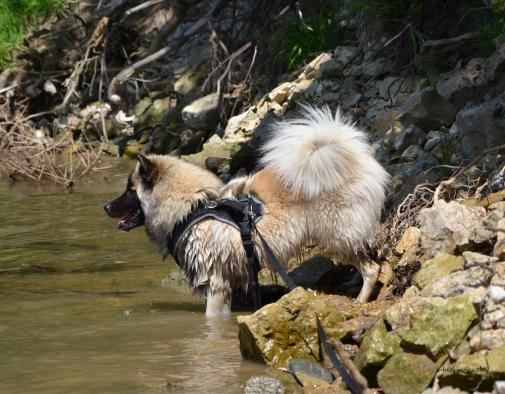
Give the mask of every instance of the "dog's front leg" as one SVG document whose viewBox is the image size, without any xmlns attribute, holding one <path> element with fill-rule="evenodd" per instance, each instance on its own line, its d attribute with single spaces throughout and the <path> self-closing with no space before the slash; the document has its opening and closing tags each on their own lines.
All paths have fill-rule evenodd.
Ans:
<svg viewBox="0 0 505 394">
<path fill-rule="evenodd" d="M 231 311 L 231 303 L 232 295 L 231 288 L 225 285 L 221 279 L 216 277 L 212 276 L 208 287 L 206 301 L 206 316 L 210 316 L 229 315 Z"/>
</svg>

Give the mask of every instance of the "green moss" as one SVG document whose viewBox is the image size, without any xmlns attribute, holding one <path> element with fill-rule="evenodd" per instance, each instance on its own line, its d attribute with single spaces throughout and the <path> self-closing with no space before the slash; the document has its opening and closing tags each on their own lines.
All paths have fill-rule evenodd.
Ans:
<svg viewBox="0 0 505 394">
<path fill-rule="evenodd" d="M 416 274 L 414 277 L 414 284 L 422 289 L 439 278 L 446 276 L 455 271 L 462 270 L 464 262 L 462 256 L 456 256 L 448 254 L 441 254 L 423 263 L 420 270 Z"/>
<path fill-rule="evenodd" d="M 413 320 L 411 328 L 407 332 L 400 334 L 402 338 L 402 347 L 414 350 L 421 350 L 428 353 L 433 357 L 438 357 L 443 353 L 456 346 L 461 342 L 465 334 L 478 317 L 472 302 L 466 296 L 450 297 L 440 305 L 434 305 L 429 309 L 425 309 L 413 314 L 412 318 Z"/>
<path fill-rule="evenodd" d="M 424 354 L 414 354 L 399 352 L 389 359 L 384 368 L 379 372 L 378 377 L 379 385 L 385 394 L 420 393 L 429 385 L 436 373 L 440 365 L 440 361 L 433 361 Z"/>
</svg>

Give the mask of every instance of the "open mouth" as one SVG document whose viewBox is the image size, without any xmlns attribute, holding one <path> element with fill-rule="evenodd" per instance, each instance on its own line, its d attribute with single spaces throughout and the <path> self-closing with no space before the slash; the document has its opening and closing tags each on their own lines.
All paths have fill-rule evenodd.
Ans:
<svg viewBox="0 0 505 394">
<path fill-rule="evenodd" d="M 140 226 L 144 224 L 145 218 L 142 209 L 135 209 L 130 211 L 124 216 L 120 219 L 117 226 L 119 230 L 125 231 L 129 231 L 134 228 Z"/>
</svg>

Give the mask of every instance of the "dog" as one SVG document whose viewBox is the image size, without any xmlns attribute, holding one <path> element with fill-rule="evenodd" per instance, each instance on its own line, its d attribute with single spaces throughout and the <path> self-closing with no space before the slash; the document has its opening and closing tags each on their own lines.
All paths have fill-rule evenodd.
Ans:
<svg viewBox="0 0 505 394">
<path fill-rule="evenodd" d="M 379 275 L 380 267 L 369 255 L 380 224 L 380 218 L 389 176 L 382 166 L 374 159 L 372 149 L 364 133 L 356 128 L 355 124 L 343 121 L 338 110 L 334 115 L 329 108 L 305 107 L 301 117 L 279 122 L 273 126 L 271 139 L 262 146 L 261 170 L 251 175 L 237 178 L 225 184 L 213 173 L 175 157 L 169 156 L 139 154 L 136 166 L 128 179 L 126 191 L 118 198 L 104 206 L 108 215 L 119 219 L 118 228 L 125 231 L 144 225 L 147 233 L 163 255 L 168 255 L 167 242 L 177 224 L 184 220 L 195 208 L 218 198 L 236 198 L 244 194 L 253 196 L 263 204 L 264 214 L 256 226 L 279 260 L 285 262 L 295 255 L 309 242 L 316 242 L 326 253 L 341 262 L 353 265 L 363 277 L 363 284 L 357 300 L 365 303 L 370 297 Z M 226 314 L 230 312 L 233 290 L 249 282 L 250 278 L 240 234 L 236 228 L 220 221 L 207 218 L 192 227 L 184 236 L 176 257 L 186 275 L 192 290 L 206 298 L 206 315 Z M 252 236 L 261 266 L 268 266 L 262 245 L 257 236 Z"/>
</svg>

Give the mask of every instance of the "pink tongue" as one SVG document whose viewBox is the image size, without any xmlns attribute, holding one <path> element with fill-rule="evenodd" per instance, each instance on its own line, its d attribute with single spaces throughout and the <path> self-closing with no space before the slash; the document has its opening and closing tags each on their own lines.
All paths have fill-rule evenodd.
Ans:
<svg viewBox="0 0 505 394">
<path fill-rule="evenodd" d="M 121 230 L 123 225 L 127 222 L 123 219 L 121 219 L 118 223 L 117 228 Z"/>
</svg>

